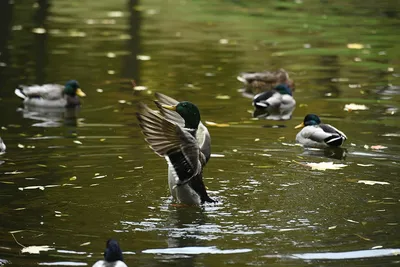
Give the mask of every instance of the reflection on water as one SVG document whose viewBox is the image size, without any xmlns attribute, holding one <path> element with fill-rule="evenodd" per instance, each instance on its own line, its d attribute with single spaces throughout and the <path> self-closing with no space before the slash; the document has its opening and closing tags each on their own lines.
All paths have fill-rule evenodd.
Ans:
<svg viewBox="0 0 400 267">
<path fill-rule="evenodd" d="M 139 0 L 93 1 L 42 0 L 38 1 L 0 1 L 0 134 L 7 146 L 7 151 L 0 155 L 0 241 L 0 265 L 12 266 L 61 265 L 90 265 L 102 257 L 104 241 L 111 237 L 119 239 L 128 266 L 266 266 L 270 265 L 289 266 L 324 264 L 328 266 L 343 266 L 343 259 L 351 260 L 352 266 L 388 266 L 397 264 L 398 259 L 390 256 L 398 253 L 399 223 L 398 179 L 399 167 L 399 72 L 398 15 L 398 3 L 368 1 L 361 3 L 310 1 L 251 2 L 247 1 L 181 1 Z M 151 102 L 155 91 L 193 102 L 202 110 L 202 120 L 209 121 L 213 155 L 204 174 L 209 192 L 219 203 L 198 208 L 173 206 L 168 191 L 165 160 L 152 153 L 144 142 L 135 118 L 138 102 Z M 279 122 L 251 119 L 251 100 L 238 94 L 236 76 L 244 70 L 280 69 L 290 70 L 290 78 L 296 81 L 296 108 L 291 112 L 292 120 Z M 61 82 L 72 78 L 84 84 L 88 95 L 80 109 L 48 110 L 19 108 L 20 100 L 12 93 L 18 84 Z M 348 139 L 343 149 L 307 150 L 294 144 L 297 131 L 293 127 L 309 113 L 319 114 L 347 134 Z M 11 230 L 23 246 L 52 246 L 55 250 L 36 255 L 23 253 L 11 235 Z M 347 166 L 338 170 L 314 170 L 298 162 L 331 162 Z M 365 110 L 344 110 L 346 104 L 365 105 Z M 132 79 L 144 90 L 132 91 Z"/>
</svg>

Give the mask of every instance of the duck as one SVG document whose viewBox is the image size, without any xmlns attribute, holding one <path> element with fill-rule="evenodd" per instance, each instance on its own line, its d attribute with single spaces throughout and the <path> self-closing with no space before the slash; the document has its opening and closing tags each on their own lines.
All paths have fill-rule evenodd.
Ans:
<svg viewBox="0 0 400 267">
<path fill-rule="evenodd" d="M 121 249 L 118 242 L 114 239 L 108 239 L 106 243 L 106 248 L 104 252 L 104 260 L 100 260 L 91 266 L 93 267 L 127 267 L 123 260 L 122 250 Z"/>
<path fill-rule="evenodd" d="M 336 147 L 340 147 L 347 140 L 347 136 L 343 132 L 332 126 L 328 124 L 323 124 L 318 116 L 314 114 L 307 114 L 304 119 L 302 123 L 296 126 L 295 128 L 303 128 L 296 136 L 296 142 L 301 144 L 305 147 L 319 148 Z"/>
<path fill-rule="evenodd" d="M 293 81 L 289 77 L 288 72 L 283 69 L 280 69 L 276 71 L 250 72 L 242 72 L 237 76 L 237 80 L 243 83 L 244 87 L 242 90 L 244 95 L 249 97 L 252 95 L 256 95 L 262 92 L 270 90 L 280 84 L 286 84 L 294 93 L 295 89 L 295 85 Z"/>
<path fill-rule="evenodd" d="M 75 80 L 71 80 L 66 82 L 65 86 L 58 84 L 53 84 L 35 85 L 29 86 L 21 85 L 20 88 L 15 89 L 15 94 L 23 100 L 24 105 L 29 106 L 45 107 L 52 108 L 71 107 L 80 106 L 80 101 L 79 97 L 85 97 L 86 95 L 80 88 L 79 83 Z"/>
<path fill-rule="evenodd" d="M 6 148 L 6 146 L 1 137 L 0 138 L 0 153 L 1 153 L 5 152 Z"/>
<path fill-rule="evenodd" d="M 292 92 L 288 85 L 284 84 L 279 84 L 272 90 L 265 91 L 258 94 L 254 96 L 252 103 L 255 109 L 252 116 L 257 118 L 264 117 L 267 119 L 280 120 L 289 120 L 295 108 L 296 102 L 292 95 Z"/>
<path fill-rule="evenodd" d="M 212 203 L 216 201 L 209 197 L 203 179 L 203 170 L 210 158 L 211 154 L 211 138 L 208 129 L 201 121 L 200 112 L 197 106 L 191 102 L 187 101 L 178 101 L 170 97 L 160 93 L 155 94 L 157 100 L 155 103 L 160 112 L 153 110 L 146 105 L 140 102 L 139 110 L 136 114 L 141 129 L 146 141 L 154 152 L 158 155 L 166 159 L 168 166 L 168 183 L 171 195 L 178 203 L 186 205 L 201 205 L 207 202 Z"/>
</svg>

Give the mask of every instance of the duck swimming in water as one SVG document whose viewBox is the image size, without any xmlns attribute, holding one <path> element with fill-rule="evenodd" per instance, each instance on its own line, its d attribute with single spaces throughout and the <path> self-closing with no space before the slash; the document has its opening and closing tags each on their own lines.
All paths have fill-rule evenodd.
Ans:
<svg viewBox="0 0 400 267">
<path fill-rule="evenodd" d="M 253 99 L 253 106 L 255 107 L 255 111 L 253 113 L 253 117 L 265 117 L 266 119 L 281 120 L 289 120 L 295 108 L 296 102 L 292 96 L 292 92 L 289 87 L 285 84 L 280 84 L 273 89 L 268 91 L 257 94 Z"/>
<path fill-rule="evenodd" d="M 289 78 L 289 74 L 284 69 L 280 69 L 276 71 L 252 72 L 246 72 L 240 73 L 237 79 L 243 83 L 244 87 L 244 94 L 251 95 L 255 95 L 272 89 L 280 84 L 284 84 L 288 86 L 291 91 L 295 92 L 295 85 L 293 81 Z"/>
<path fill-rule="evenodd" d="M 6 148 L 6 146 L 3 141 L 1 137 L 0 138 L 0 153 L 1 153 L 5 152 Z"/>
<path fill-rule="evenodd" d="M 122 251 L 117 241 L 113 239 L 109 239 L 106 243 L 106 248 L 104 252 L 104 260 L 100 260 L 95 263 L 92 267 L 127 267 L 127 265 L 123 262 L 123 258 Z"/>
<path fill-rule="evenodd" d="M 328 124 L 323 124 L 318 116 L 314 114 L 309 114 L 305 116 L 305 117 L 303 122 L 294 128 L 303 128 L 296 136 L 296 142 L 300 143 L 305 147 L 324 148 L 329 147 L 338 147 L 342 145 L 347 138 L 347 137 L 343 132 Z"/>
<path fill-rule="evenodd" d="M 156 93 L 158 100 L 156 104 L 160 111 L 160 114 L 143 104 L 140 105 L 140 110 L 137 114 L 140 126 L 147 142 L 157 155 L 165 158 L 168 164 L 168 182 L 171 195 L 180 203 L 190 205 L 198 205 L 208 202 L 216 202 L 208 196 L 203 180 L 203 169 L 211 156 L 211 139 L 208 130 L 200 121 L 200 112 L 197 106 L 190 102 L 186 101 L 179 102 L 172 98 L 162 94 Z"/>
<path fill-rule="evenodd" d="M 57 84 L 50 84 L 38 85 L 26 86 L 22 85 L 20 88 L 15 89 L 15 94 L 23 100 L 24 105 L 30 106 L 45 107 L 53 108 L 66 107 L 74 107 L 80 105 L 80 101 L 79 97 L 83 97 L 87 95 L 80 89 L 79 83 L 75 80 L 69 80 L 65 85 L 65 86 Z"/>
</svg>

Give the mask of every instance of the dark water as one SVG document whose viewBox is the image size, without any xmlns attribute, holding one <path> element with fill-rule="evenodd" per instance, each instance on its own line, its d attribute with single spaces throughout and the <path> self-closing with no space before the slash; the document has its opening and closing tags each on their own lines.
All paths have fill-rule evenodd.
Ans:
<svg viewBox="0 0 400 267">
<path fill-rule="evenodd" d="M 0 157 L 0 265 L 17 266 L 92 264 L 101 257 L 105 241 L 111 236 L 120 240 L 128 266 L 397 266 L 400 261 L 400 222 L 399 171 L 400 167 L 399 84 L 400 53 L 399 38 L 400 15 L 398 1 L 294 1 L 168 1 L 161 0 L 137 1 L 73 1 L 28 1 L 0 2 L 0 134 L 7 146 L 7 152 Z M 151 103 L 155 90 L 181 100 L 193 101 L 200 107 L 203 121 L 227 123 L 229 127 L 209 127 L 214 155 L 205 169 L 205 181 L 211 196 L 219 203 L 198 208 L 176 207 L 170 199 L 166 180 L 166 163 L 147 147 L 136 123 L 137 102 Z M 279 122 L 251 119 L 251 102 L 237 92 L 241 85 L 235 78 L 240 71 L 274 69 L 285 68 L 296 82 L 297 107 L 291 121 Z M 20 100 L 12 93 L 17 85 L 53 82 L 62 83 L 71 78 L 77 79 L 88 96 L 78 112 L 21 112 Z M 323 121 L 333 124 L 347 134 L 347 157 L 342 160 L 328 158 L 320 151 L 307 151 L 293 144 L 297 132 L 294 128 L 310 112 L 321 115 Z M 305 162 L 330 162 L 348 165 L 340 170 L 311 170 Z M 54 249 L 38 255 L 23 253 L 11 234 L 24 246 L 49 246 Z M 366 105 L 368 110 L 346 112 L 343 105 L 352 103 Z M 132 91 L 131 79 L 148 90 Z M 379 150 L 370 149 L 375 144 L 387 147 Z"/>
</svg>

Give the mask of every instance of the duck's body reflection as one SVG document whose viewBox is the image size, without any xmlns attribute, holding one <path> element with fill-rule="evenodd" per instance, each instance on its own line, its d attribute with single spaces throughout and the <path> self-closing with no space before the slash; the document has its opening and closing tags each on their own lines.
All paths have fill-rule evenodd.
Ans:
<svg viewBox="0 0 400 267">
<path fill-rule="evenodd" d="M 33 126 L 40 127 L 58 127 L 62 125 L 71 126 L 77 126 L 77 120 L 80 109 L 79 106 L 75 107 L 67 108 L 62 107 L 58 108 L 54 108 L 31 106 L 25 106 L 22 108 L 17 109 L 22 113 L 23 118 L 27 118 L 41 122 L 34 123 Z"/>
</svg>

